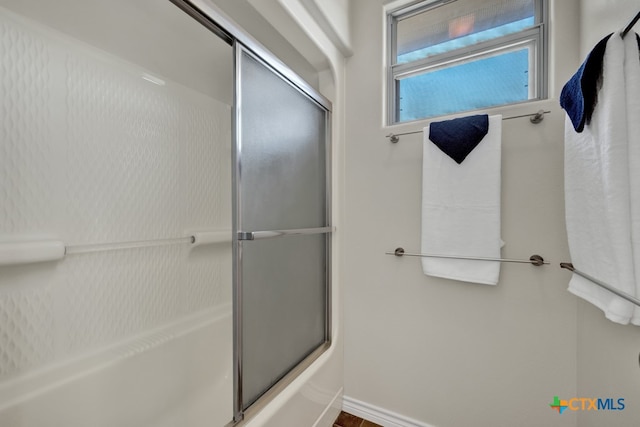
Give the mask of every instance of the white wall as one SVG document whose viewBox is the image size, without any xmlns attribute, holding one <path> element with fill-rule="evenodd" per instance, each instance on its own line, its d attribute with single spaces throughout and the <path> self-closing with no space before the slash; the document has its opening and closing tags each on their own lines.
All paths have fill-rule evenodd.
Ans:
<svg viewBox="0 0 640 427">
<path fill-rule="evenodd" d="M 349 46 L 351 41 L 350 28 L 350 17 L 349 10 L 350 4 L 349 0 L 311 0 L 316 4 L 331 23 L 336 34 L 341 38 L 343 43 L 347 46 Z"/>
<path fill-rule="evenodd" d="M 350 4 L 349 0 L 302 0 L 302 2 L 326 35 L 332 42 L 337 49 L 345 56 L 349 56 L 353 53 L 351 46 L 350 13 Z"/>
<path fill-rule="evenodd" d="M 636 326 L 623 326 L 606 320 L 601 311 L 589 304 L 581 301 L 578 306 L 578 345 L 577 349 L 578 371 L 578 389 L 581 395 L 587 397 L 617 397 L 625 398 L 627 406 L 612 419 L 611 414 L 599 412 L 582 412 L 579 416 L 579 427 L 620 426 L 636 425 L 640 416 L 640 372 L 638 364 L 638 354 L 640 350 L 640 328 Z M 635 0 L 581 0 L 581 33 L 580 43 L 581 61 L 601 38 L 612 32 L 624 28 L 631 19 L 640 9 L 640 4 Z M 640 23 L 633 29 L 640 33 Z"/>
<path fill-rule="evenodd" d="M 634 0 L 580 0 L 580 44 L 581 62 L 588 53 L 598 41 L 608 34 L 624 28 L 630 21 L 640 10 L 640 4 Z M 636 24 L 634 30 L 640 33 L 640 24 Z"/>
<path fill-rule="evenodd" d="M 551 19 L 551 86 L 552 100 L 497 110 L 507 116 L 534 112 L 540 108 L 551 111 L 540 125 L 532 125 L 526 118 L 503 121 L 502 194 L 502 237 L 506 244 L 502 254 L 508 258 L 526 258 L 537 252 L 554 264 L 539 268 L 528 265 L 503 264 L 500 283 L 495 287 L 455 282 L 424 276 L 417 258 L 397 258 L 383 254 L 399 246 L 414 252 L 420 249 L 421 135 L 403 136 L 397 145 L 390 144 L 384 135 L 422 129 L 424 122 L 384 128 L 384 18 L 383 1 L 357 0 L 352 1 L 352 35 L 354 55 L 347 62 L 346 190 L 345 297 L 345 398 L 352 398 L 436 427 L 479 426 L 503 427 L 522 426 L 577 426 L 575 413 L 558 414 L 549 408 L 554 396 L 576 396 L 577 299 L 566 291 L 569 274 L 558 267 L 558 262 L 568 259 L 564 222 L 563 181 L 563 114 L 557 102 L 557 93 L 576 67 L 578 36 L 578 1 L 554 1 Z"/>
<path fill-rule="evenodd" d="M 229 16 L 248 33 L 262 44 L 278 58 L 303 78 L 308 84 L 317 89 L 319 85 L 318 70 L 304 57 L 302 53 L 293 46 L 294 40 L 289 40 L 282 34 L 285 29 L 276 27 L 272 22 L 265 18 L 265 11 L 257 8 L 257 6 L 269 4 L 272 0 L 211 0 L 218 8 Z"/>
</svg>

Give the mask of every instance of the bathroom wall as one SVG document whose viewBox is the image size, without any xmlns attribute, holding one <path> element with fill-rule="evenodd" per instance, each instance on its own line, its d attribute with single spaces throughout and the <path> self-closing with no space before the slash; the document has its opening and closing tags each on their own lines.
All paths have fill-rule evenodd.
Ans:
<svg viewBox="0 0 640 427">
<path fill-rule="evenodd" d="M 319 85 L 318 71 L 293 44 L 295 41 L 289 40 L 282 34 L 283 29 L 277 28 L 263 15 L 265 11 L 256 9 L 256 5 L 264 4 L 266 0 L 260 0 L 253 4 L 254 0 L 212 0 L 218 8 L 268 49 L 279 59 L 292 69 L 314 88 L 318 89 Z"/>
<path fill-rule="evenodd" d="M 349 20 L 350 16 L 349 10 L 350 6 L 349 0 L 327 0 L 323 1 L 313 0 L 307 0 L 306 3 L 315 3 L 329 23 L 330 22 L 332 29 L 341 40 L 341 44 L 349 48 L 351 39 L 350 28 L 350 24 Z"/>
<path fill-rule="evenodd" d="M 507 116 L 530 113 L 543 109 L 551 111 L 538 126 L 526 118 L 503 121 L 502 176 L 502 238 L 506 243 L 501 253 L 508 258 L 527 258 L 536 252 L 553 263 L 544 267 L 504 263 L 499 284 L 495 287 L 451 281 L 424 276 L 418 259 L 384 255 L 399 246 L 416 253 L 420 248 L 422 134 L 402 136 L 398 145 L 389 143 L 386 134 L 421 130 L 425 122 L 385 127 L 385 68 L 384 1 L 354 0 L 351 4 L 353 55 L 347 62 L 346 128 L 344 284 L 345 326 L 345 406 L 386 414 L 394 413 L 414 420 L 414 425 L 439 427 L 476 426 L 509 427 L 516 426 L 577 426 L 575 413 L 557 414 L 549 406 L 555 396 L 576 396 L 577 371 L 577 299 L 566 291 L 569 275 L 557 265 L 569 257 L 564 224 L 563 178 L 563 137 L 564 115 L 556 101 L 560 89 L 578 63 L 579 1 L 552 1 L 551 24 L 550 100 L 492 110 Z"/>
<path fill-rule="evenodd" d="M 334 45 L 346 58 L 352 54 L 351 44 L 350 23 L 349 17 L 350 15 L 350 4 L 349 0 L 326 0 L 322 1 L 314 0 L 302 0 L 304 6 L 314 18 L 316 22 L 322 29 L 324 34 L 331 40 Z"/>
<path fill-rule="evenodd" d="M 640 417 L 640 369 L 638 362 L 640 347 L 640 326 L 623 326 L 606 320 L 601 311 L 590 304 L 580 301 L 578 305 L 578 345 L 577 349 L 578 371 L 578 389 L 581 396 L 588 397 L 606 397 L 625 398 L 626 406 L 624 410 L 618 411 L 614 418 L 610 413 L 589 411 L 580 413 L 578 421 L 580 427 L 619 426 L 635 425 Z M 640 4 L 634 0 L 581 0 L 580 63 L 600 39 L 610 33 L 625 27 L 632 17 L 640 11 Z M 640 33 L 640 23 L 633 29 Z"/>
</svg>

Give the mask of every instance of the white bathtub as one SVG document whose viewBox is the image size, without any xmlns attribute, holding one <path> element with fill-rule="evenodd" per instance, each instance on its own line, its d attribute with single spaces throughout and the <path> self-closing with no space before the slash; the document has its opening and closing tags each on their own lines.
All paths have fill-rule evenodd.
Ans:
<svg viewBox="0 0 640 427">
<path fill-rule="evenodd" d="M 232 418 L 231 331 L 232 326 L 230 307 L 226 306 L 194 316 L 159 330 L 64 364 L 47 368 L 5 383 L 0 386 L 0 426 L 5 427 L 170 427 L 193 426 L 221 427 L 228 424 Z M 331 347 L 268 404 L 253 413 L 241 424 L 250 427 L 322 427 L 331 426 L 342 406 L 342 375 L 341 356 L 342 346 L 337 338 Z"/>
<path fill-rule="evenodd" d="M 232 411 L 231 338 L 231 313 L 229 305 L 205 312 L 120 344 L 57 366 L 52 366 L 2 384 L 0 388 L 0 425 L 4 427 L 105 427 L 224 426 L 231 418 Z"/>
</svg>

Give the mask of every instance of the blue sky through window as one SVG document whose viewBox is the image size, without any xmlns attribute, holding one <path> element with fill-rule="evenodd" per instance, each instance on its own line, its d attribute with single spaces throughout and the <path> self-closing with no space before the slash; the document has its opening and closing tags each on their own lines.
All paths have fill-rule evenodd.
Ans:
<svg viewBox="0 0 640 427">
<path fill-rule="evenodd" d="M 399 80 L 399 122 L 454 113 L 525 101 L 529 98 L 529 74 L 529 50 L 527 48 L 444 68 Z"/>
</svg>

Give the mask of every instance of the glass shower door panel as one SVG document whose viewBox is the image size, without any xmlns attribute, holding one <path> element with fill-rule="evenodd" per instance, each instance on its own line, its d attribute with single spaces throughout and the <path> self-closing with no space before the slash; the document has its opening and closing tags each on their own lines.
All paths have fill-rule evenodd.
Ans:
<svg viewBox="0 0 640 427">
<path fill-rule="evenodd" d="M 248 268 L 243 269 L 243 298 L 242 311 L 246 314 L 243 324 L 243 379 L 244 410 L 283 376 L 325 341 L 326 297 L 326 268 L 324 260 L 327 236 L 315 235 L 263 240 L 242 243 L 243 264 Z"/>
<path fill-rule="evenodd" d="M 249 54 L 245 53 L 242 59 L 241 134 L 241 186 L 240 190 L 241 226 L 244 231 L 271 230 L 322 227 L 326 225 L 326 168 L 325 159 L 326 111 Z"/>
<path fill-rule="evenodd" d="M 328 248 L 328 221 L 327 146 L 328 111 L 260 60 L 237 44 L 236 65 L 238 74 L 237 119 L 235 229 L 238 233 L 236 276 L 236 309 L 240 316 L 236 341 L 240 370 L 236 383 L 239 388 L 236 404 L 236 418 L 277 382 L 327 340 Z M 305 229 L 304 235 L 287 235 L 286 231 Z"/>
</svg>

